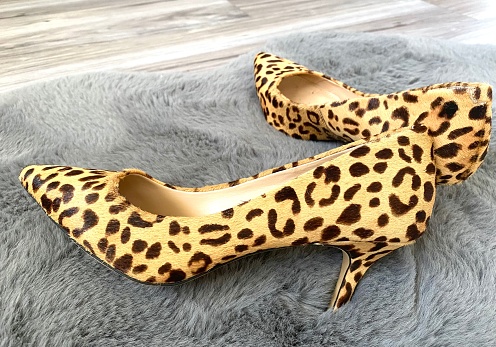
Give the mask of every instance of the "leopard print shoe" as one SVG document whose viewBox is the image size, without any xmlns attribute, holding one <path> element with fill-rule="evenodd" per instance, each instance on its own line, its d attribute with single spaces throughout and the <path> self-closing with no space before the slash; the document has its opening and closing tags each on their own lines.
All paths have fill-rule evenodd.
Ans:
<svg viewBox="0 0 496 347">
<path fill-rule="evenodd" d="M 183 188 L 164 183 L 137 169 L 119 171 L 97 170 L 63 166 L 32 165 L 23 169 L 19 177 L 24 187 L 54 222 L 58 224 L 72 240 L 103 263 L 134 280 L 155 284 L 179 283 L 199 276 L 221 264 L 242 256 L 263 250 L 311 244 L 333 246 L 343 250 L 343 266 L 329 306 L 337 308 L 349 301 L 359 281 L 372 264 L 394 250 L 414 242 L 426 229 L 433 207 L 436 183 L 456 183 L 469 177 L 481 163 L 487 150 L 490 131 L 490 100 L 479 96 L 467 99 L 475 103 L 462 123 L 453 113 L 438 115 L 448 125 L 438 125 L 427 116 L 417 120 L 412 126 L 368 136 L 324 153 L 228 183 L 200 188 Z"/>
<path fill-rule="evenodd" d="M 439 154 L 451 151 L 452 147 L 462 151 L 465 147 L 470 151 L 487 146 L 491 117 L 492 87 L 486 84 L 458 82 L 432 85 L 426 87 L 388 94 L 366 94 L 337 80 L 293 62 L 267 53 L 259 53 L 254 60 L 254 69 L 256 90 L 267 122 L 280 131 L 297 139 L 316 140 L 338 139 L 347 142 L 363 139 L 367 140 L 378 134 L 418 124 L 424 124 L 435 141 L 445 142 L 451 146 L 440 150 Z M 453 183 L 458 181 L 457 175 L 466 175 L 470 173 L 449 156 L 438 174 L 442 183 Z M 482 128 L 473 126 L 472 122 L 486 121 L 487 125 Z M 477 161 L 479 157 L 474 156 L 472 160 Z"/>
</svg>

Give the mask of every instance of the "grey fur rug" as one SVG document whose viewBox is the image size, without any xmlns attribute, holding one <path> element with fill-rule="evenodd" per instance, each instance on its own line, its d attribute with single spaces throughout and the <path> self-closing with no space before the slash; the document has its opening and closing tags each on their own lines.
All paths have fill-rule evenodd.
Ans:
<svg viewBox="0 0 496 347">
<path fill-rule="evenodd" d="M 362 280 L 352 301 L 337 312 L 325 311 L 339 272 L 341 256 L 339 250 L 314 246 L 273 251 L 236 261 L 192 282 L 174 288 L 139 285 L 100 265 L 69 241 L 25 192 L 17 180 L 18 173 L 26 164 L 62 164 L 115 170 L 138 166 L 159 179 L 175 185 L 198 186 L 229 181 L 315 154 L 338 145 L 332 142 L 306 142 L 287 137 L 266 125 L 254 90 L 252 72 L 254 51 L 210 72 L 149 74 L 95 73 L 55 80 L 0 95 L 0 338 L 1 346 L 336 346 L 494 346 L 496 341 L 496 149 L 493 142 L 483 167 L 463 185 L 440 188 L 429 230 L 415 245 L 397 251 L 377 262 Z M 317 33 L 277 39 L 260 48 L 327 73 L 365 91 L 382 93 L 450 81 L 483 81 L 496 84 L 496 47 L 461 45 L 423 39 L 356 34 Z"/>
</svg>

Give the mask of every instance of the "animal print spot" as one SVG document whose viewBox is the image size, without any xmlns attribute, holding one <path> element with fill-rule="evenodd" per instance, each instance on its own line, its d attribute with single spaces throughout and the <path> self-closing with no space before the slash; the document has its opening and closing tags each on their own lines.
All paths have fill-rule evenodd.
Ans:
<svg viewBox="0 0 496 347">
<path fill-rule="evenodd" d="M 250 222 L 252 220 L 256 217 L 258 217 L 262 215 L 264 211 L 262 209 L 258 208 L 256 209 L 254 209 L 247 213 L 246 218 L 246 220 Z"/>
<path fill-rule="evenodd" d="M 419 223 L 421 223 L 425 221 L 426 217 L 426 212 L 423 210 L 421 210 L 416 213 L 416 221 Z"/>
<path fill-rule="evenodd" d="M 177 247 L 173 241 L 169 240 L 168 243 L 169 248 L 175 253 L 180 253 L 180 249 Z"/>
<path fill-rule="evenodd" d="M 409 113 L 407 108 L 404 106 L 394 110 L 391 115 L 392 119 L 399 119 L 403 121 L 402 127 L 404 127 L 408 125 L 409 117 Z"/>
<path fill-rule="evenodd" d="M 367 188 L 367 192 L 374 193 L 380 192 L 382 189 L 382 184 L 379 182 L 372 182 Z"/>
<path fill-rule="evenodd" d="M 389 129 L 389 122 L 387 121 L 386 120 L 383 124 L 381 131 L 381 133 L 387 132 Z"/>
<path fill-rule="evenodd" d="M 108 244 L 108 240 L 105 238 L 103 238 L 99 240 L 97 244 L 98 249 L 103 253 L 106 251 Z"/>
<path fill-rule="evenodd" d="M 109 192 L 105 197 L 105 201 L 107 202 L 111 202 L 117 198 L 117 194 L 114 192 Z"/>
<path fill-rule="evenodd" d="M 268 215 L 268 226 L 271 233 L 273 237 L 278 238 L 282 238 L 286 236 L 289 236 L 293 234 L 295 230 L 295 225 L 293 220 L 291 219 L 287 219 L 287 220 L 284 227 L 282 231 L 281 231 L 276 228 L 277 218 L 277 213 L 275 209 L 270 209 Z"/>
<path fill-rule="evenodd" d="M 371 118 L 369 121 L 369 125 L 380 124 L 382 122 L 381 118 L 376 116 L 376 117 Z"/>
<path fill-rule="evenodd" d="M 126 204 L 122 204 L 118 205 L 111 205 L 109 208 L 109 213 L 112 214 L 117 214 L 124 211 L 128 208 L 128 205 Z"/>
<path fill-rule="evenodd" d="M 106 257 L 107 262 L 112 262 L 114 260 L 116 251 L 116 246 L 113 244 L 109 246 L 108 247 L 106 250 L 106 254 L 105 259 Z"/>
<path fill-rule="evenodd" d="M 231 238 L 231 234 L 227 233 L 222 236 L 218 238 L 204 239 L 203 238 L 200 242 L 200 244 L 204 245 L 215 246 L 220 246 L 227 243 Z"/>
<path fill-rule="evenodd" d="M 58 220 L 58 224 L 65 230 L 69 233 L 69 229 L 68 228 L 63 226 L 63 219 L 67 217 L 68 218 L 72 217 L 74 215 L 79 212 L 79 208 L 77 207 L 73 207 L 62 211 L 59 215 Z"/>
<path fill-rule="evenodd" d="M 374 110 L 378 108 L 380 104 L 379 99 L 375 98 L 370 98 L 368 104 L 367 109 L 370 110 Z"/>
<path fill-rule="evenodd" d="M 400 169 L 393 179 L 392 182 L 393 187 L 399 187 L 403 182 L 404 178 L 406 174 L 415 175 L 416 175 L 416 173 L 414 169 L 410 167 L 407 167 Z"/>
<path fill-rule="evenodd" d="M 49 183 L 46 189 L 46 192 L 48 192 L 57 188 L 60 184 L 60 182 L 56 181 Z"/>
<path fill-rule="evenodd" d="M 115 219 L 111 219 L 108 223 L 106 229 L 106 235 L 109 235 L 114 234 L 118 232 L 120 228 L 120 223 L 119 221 Z"/>
<path fill-rule="evenodd" d="M 79 179 L 80 182 L 84 182 L 92 180 L 101 179 L 99 178 L 103 178 L 106 176 L 102 175 L 89 175 L 91 176 L 87 176 Z"/>
<path fill-rule="evenodd" d="M 74 237 L 78 237 L 86 231 L 90 229 L 98 224 L 99 218 L 94 211 L 88 209 L 83 212 L 83 226 L 82 228 L 74 229 L 73 231 L 73 235 Z"/>
<path fill-rule="evenodd" d="M 415 191 L 419 189 L 421 185 L 421 181 L 420 176 L 416 175 L 415 174 L 412 178 L 412 189 Z"/>
<path fill-rule="evenodd" d="M 386 214 L 382 214 L 378 219 L 378 226 L 382 227 L 386 226 L 389 222 L 389 216 Z"/>
<path fill-rule="evenodd" d="M 82 174 L 84 172 L 81 170 L 72 170 L 67 172 L 66 171 L 65 176 L 74 176 Z"/>
<path fill-rule="evenodd" d="M 369 130 L 368 129 L 364 129 L 362 132 L 362 134 L 363 138 L 368 139 L 370 138 L 371 134 Z"/>
<path fill-rule="evenodd" d="M 344 197 L 345 201 L 349 201 L 353 199 L 354 195 L 361 189 L 361 185 L 360 184 L 356 184 L 346 190 L 344 194 Z"/>
<path fill-rule="evenodd" d="M 43 194 L 41 197 L 41 204 L 44 209 L 45 209 L 46 213 L 50 214 L 52 209 L 52 200 L 47 197 L 46 194 Z"/>
<path fill-rule="evenodd" d="M 196 252 L 191 258 L 188 263 L 188 265 L 190 268 L 193 274 L 197 274 L 205 271 L 212 262 L 212 261 L 211 257 L 206 254 L 202 252 Z"/>
<path fill-rule="evenodd" d="M 398 144 L 401 146 L 405 146 L 410 145 L 410 141 L 408 137 L 404 136 L 399 136 L 397 139 Z"/>
<path fill-rule="evenodd" d="M 124 245 L 125 244 L 129 241 L 130 237 L 130 228 L 126 226 L 122 231 L 121 236 L 121 241 Z"/>
<path fill-rule="evenodd" d="M 316 113 L 312 111 L 307 111 L 307 116 L 308 120 L 314 124 L 319 125 L 320 123 L 320 116 Z"/>
<path fill-rule="evenodd" d="M 450 122 L 446 121 L 442 123 L 441 123 L 438 129 L 437 130 L 433 130 L 429 129 L 428 131 L 428 135 L 434 137 L 435 137 L 439 136 L 447 131 L 450 127 Z"/>
<path fill-rule="evenodd" d="M 62 200 L 58 197 L 54 199 L 52 203 L 52 208 L 53 212 L 58 212 L 58 211 L 60 207 L 61 201 Z"/>
<path fill-rule="evenodd" d="M 75 188 L 72 185 L 68 184 L 63 184 L 59 189 L 63 194 L 62 200 L 64 203 L 68 203 L 73 197 Z"/>
<path fill-rule="evenodd" d="M 349 105 L 349 111 L 353 111 L 357 109 L 359 107 L 359 103 L 356 101 L 352 102 Z"/>
<path fill-rule="evenodd" d="M 327 241 L 335 238 L 339 236 L 341 231 L 339 227 L 335 225 L 331 225 L 326 227 L 322 230 L 321 240 L 323 241 Z"/>
<path fill-rule="evenodd" d="M 228 208 L 230 209 L 227 209 L 221 212 L 223 218 L 229 219 L 233 217 L 234 213 L 234 209 L 232 208 Z"/>
<path fill-rule="evenodd" d="M 449 163 L 445 166 L 452 172 L 456 172 L 462 170 L 464 167 L 465 166 L 454 162 L 450 163 Z"/>
<path fill-rule="evenodd" d="M 430 174 L 431 175 L 435 173 L 436 172 L 436 168 L 434 164 L 433 163 L 429 163 L 426 168 L 426 173 Z"/>
<path fill-rule="evenodd" d="M 429 202 L 432 200 L 434 193 L 434 188 L 431 182 L 425 182 L 424 185 L 424 200 L 428 202 Z"/>
<path fill-rule="evenodd" d="M 330 166 L 325 168 L 324 172 L 325 176 L 325 181 L 324 179 L 325 184 L 329 184 L 331 182 L 337 182 L 339 181 L 341 172 L 339 167 L 332 165 Z"/>
<path fill-rule="evenodd" d="M 362 157 L 366 155 L 370 152 L 370 148 L 367 146 L 362 145 L 351 152 L 350 151 L 350 156 L 357 158 Z"/>
<path fill-rule="evenodd" d="M 486 113 L 487 109 L 487 105 L 485 104 L 477 106 L 476 106 L 471 109 L 469 113 L 469 118 L 473 120 L 481 120 L 485 118 Z"/>
<path fill-rule="evenodd" d="M 359 108 L 361 109 L 356 110 L 355 113 L 358 117 L 363 117 L 363 116 L 365 113 L 366 112 L 365 109 Z M 345 130 L 347 130 L 346 128 Z M 357 130 L 358 132 L 358 129 Z"/>
<path fill-rule="evenodd" d="M 339 299 L 336 305 L 338 308 L 342 306 L 347 302 L 348 302 L 352 294 L 352 287 L 350 283 L 346 283 L 345 287 L 346 291 Z"/>
<path fill-rule="evenodd" d="M 34 172 L 34 168 L 31 168 L 27 170 L 24 175 L 23 179 L 24 181 Z"/>
<path fill-rule="evenodd" d="M 457 156 L 458 152 L 461 148 L 461 145 L 453 142 L 448 144 L 447 144 L 438 148 L 434 150 L 434 153 L 438 156 L 442 158 L 453 158 Z"/>
<path fill-rule="evenodd" d="M 305 193 L 305 201 L 309 207 L 313 207 L 315 203 L 315 201 L 312 197 L 313 190 L 315 189 L 316 185 L 316 183 L 315 182 L 311 182 L 307 187 Z"/>
<path fill-rule="evenodd" d="M 442 118 L 452 119 L 457 111 L 458 111 L 458 105 L 453 101 L 449 101 L 444 104 L 442 109 L 440 113 L 439 112 L 439 117 Z"/>
<path fill-rule="evenodd" d="M 410 241 L 418 238 L 421 234 L 421 233 L 416 224 L 411 224 L 413 225 L 408 226 L 406 236 Z"/>
<path fill-rule="evenodd" d="M 337 199 L 339 195 L 340 191 L 340 187 L 338 185 L 334 185 L 331 190 L 331 196 L 328 198 L 322 198 L 319 202 L 319 206 L 322 207 L 329 206 L 333 204 Z"/>
<path fill-rule="evenodd" d="M 375 154 L 376 158 L 386 160 L 384 159 L 389 159 L 393 157 L 393 152 L 391 149 L 387 148 L 386 148 L 379 151 Z"/>
<path fill-rule="evenodd" d="M 350 267 L 350 271 L 353 272 L 355 271 L 361 266 L 362 262 L 359 258 L 358 260 L 353 261 Z"/>
<path fill-rule="evenodd" d="M 378 198 L 372 198 L 369 202 L 369 207 L 376 207 L 380 206 L 380 199 Z"/>
<path fill-rule="evenodd" d="M 385 162 L 382 162 L 378 163 L 373 166 L 373 170 L 378 173 L 381 174 L 385 172 L 387 168 L 387 163 Z"/>
<path fill-rule="evenodd" d="M 89 251 L 90 252 L 94 255 L 95 253 L 92 246 L 91 245 L 86 239 L 85 241 L 84 239 L 83 244 Z"/>
<path fill-rule="evenodd" d="M 350 166 L 349 171 L 352 177 L 360 177 L 369 173 L 370 172 L 369 168 L 365 165 L 359 162 L 360 163 L 355 163 Z"/>
<path fill-rule="evenodd" d="M 132 266 L 133 256 L 130 254 L 126 254 L 116 260 L 113 264 L 114 267 L 119 270 L 125 273 L 127 273 L 130 269 Z"/>
<path fill-rule="evenodd" d="M 473 131 L 473 127 L 472 126 L 469 126 L 457 129 L 456 129 L 450 132 L 448 136 L 448 139 L 453 140 L 457 138 Z M 477 134 L 476 135 L 477 137 Z"/>
<path fill-rule="evenodd" d="M 434 109 L 441 105 L 441 103 L 442 103 L 444 99 L 441 97 L 437 97 L 431 104 L 431 109 Z"/>
<path fill-rule="evenodd" d="M 394 216 L 401 216 L 407 213 L 415 207 L 418 203 L 418 199 L 416 195 L 411 196 L 408 204 L 404 204 L 397 195 L 393 194 L 392 193 L 389 197 L 389 204 L 392 212 Z"/>
<path fill-rule="evenodd" d="M 340 215 L 337 220 L 337 223 L 340 224 L 351 225 L 357 222 L 361 219 L 361 205 L 357 204 L 350 204 L 350 205 L 346 207 Z"/>
<path fill-rule="evenodd" d="M 149 222 L 142 219 L 139 213 L 133 211 L 129 217 L 127 223 L 135 227 L 144 228 L 151 227 L 154 225 L 153 224 Z"/>
<path fill-rule="evenodd" d="M 148 245 L 146 241 L 142 240 L 135 240 L 133 243 L 132 248 L 132 252 L 135 253 L 139 253 L 143 251 L 147 248 Z"/>
<path fill-rule="evenodd" d="M 418 96 L 416 95 L 411 94 L 407 92 L 404 92 L 402 95 L 405 102 L 410 103 L 414 103 L 418 102 Z"/>
<path fill-rule="evenodd" d="M 246 245 L 239 245 L 235 246 L 235 251 L 239 253 L 246 251 L 248 248 L 248 246 Z"/>
<path fill-rule="evenodd" d="M 352 232 L 356 235 L 363 239 L 371 237 L 374 233 L 374 231 L 370 229 L 367 229 L 362 227 L 357 229 L 356 229 Z"/>
<path fill-rule="evenodd" d="M 359 123 L 354 120 L 350 118 L 344 118 L 343 120 L 343 124 L 351 125 L 355 126 L 359 126 Z"/>
<path fill-rule="evenodd" d="M 91 204 L 95 203 L 98 199 L 99 198 L 99 194 L 97 193 L 93 193 L 85 196 L 85 200 L 87 204 Z"/>
<path fill-rule="evenodd" d="M 184 248 L 182 249 L 186 252 L 189 252 L 190 251 L 192 247 L 191 244 L 187 243 L 184 243 L 182 247 Z"/>
<path fill-rule="evenodd" d="M 167 262 L 160 266 L 158 270 L 158 274 L 162 275 L 170 271 L 171 269 L 171 264 L 168 262 Z"/>
<path fill-rule="evenodd" d="M 295 190 L 291 187 L 290 186 L 286 186 L 280 190 L 275 194 L 275 201 L 279 203 L 280 202 L 287 200 L 291 200 L 293 201 L 292 206 L 292 212 L 294 215 L 298 214 L 301 210 L 300 202 L 297 195 Z"/>
<path fill-rule="evenodd" d="M 305 231 L 313 231 L 317 229 L 323 225 L 323 221 L 324 221 L 322 217 L 314 217 L 305 222 L 304 227 L 303 227 Z"/>
<path fill-rule="evenodd" d="M 173 269 L 175 270 L 171 270 L 169 274 L 169 278 L 165 281 L 168 282 L 178 282 L 184 280 L 186 277 L 186 273 L 183 271 L 179 269 Z"/>
<path fill-rule="evenodd" d="M 218 231 L 222 231 L 229 230 L 229 226 L 228 225 L 214 224 L 204 224 L 206 225 L 202 225 L 198 230 L 200 234 L 208 233 Z"/>
<path fill-rule="evenodd" d="M 148 249 L 145 256 L 148 259 L 153 259 L 159 257 L 161 252 L 162 247 L 160 243 L 159 242 L 155 242 L 157 243 L 152 244 Z"/>
<path fill-rule="evenodd" d="M 176 221 L 171 221 L 169 227 L 169 234 L 172 236 L 174 236 L 180 233 L 181 229 L 179 223 Z"/>
<path fill-rule="evenodd" d="M 146 271 L 148 267 L 146 264 L 140 264 L 142 265 L 135 266 L 132 271 L 134 275 L 135 274 L 139 274 L 142 273 Z"/>
<path fill-rule="evenodd" d="M 42 180 L 40 175 L 38 174 L 35 176 L 32 182 L 32 184 L 33 192 L 37 192 L 40 187 L 48 181 L 57 176 L 58 175 L 57 173 L 53 173 L 48 176 L 43 180 Z"/>
<path fill-rule="evenodd" d="M 106 183 L 101 183 L 103 184 L 100 184 L 96 186 L 93 187 L 92 190 L 102 190 L 106 185 Z"/>
<path fill-rule="evenodd" d="M 301 238 L 300 238 L 292 242 L 291 245 L 294 246 L 304 245 L 309 243 L 309 241 L 308 237 L 303 237 Z"/>
<path fill-rule="evenodd" d="M 258 237 L 254 240 L 253 246 L 256 247 L 254 246 L 259 246 L 265 243 L 266 241 L 266 236 L 264 235 L 262 235 Z"/>
<path fill-rule="evenodd" d="M 398 151 L 399 157 L 403 160 L 408 163 L 411 163 L 412 160 L 410 156 L 408 156 L 403 148 L 399 148 Z"/>
<path fill-rule="evenodd" d="M 89 190 L 87 189 L 91 188 L 91 186 L 99 182 L 96 181 L 91 181 L 84 183 L 84 185 L 82 186 L 82 190 Z"/>
<path fill-rule="evenodd" d="M 244 228 L 237 234 L 237 238 L 240 239 L 248 239 L 253 237 L 253 232 L 252 230 L 248 228 Z"/>
<path fill-rule="evenodd" d="M 420 163 L 422 158 L 423 153 L 423 149 L 419 146 L 416 144 L 415 143 L 412 147 L 413 153 L 412 152 L 414 160 L 418 163 Z"/>
</svg>

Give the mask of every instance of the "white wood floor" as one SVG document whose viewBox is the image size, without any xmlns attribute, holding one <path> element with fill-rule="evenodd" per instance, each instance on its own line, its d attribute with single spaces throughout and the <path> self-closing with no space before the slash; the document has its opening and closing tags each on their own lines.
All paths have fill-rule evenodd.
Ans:
<svg viewBox="0 0 496 347">
<path fill-rule="evenodd" d="M 307 32 L 319 30 L 360 31 L 399 33 L 442 38 L 468 43 L 496 44 L 496 0 L 278 0 L 71 0 L 1 0 L 0 5 L 0 92 L 19 87 L 33 82 L 71 74 L 105 69 L 141 71 L 160 71 L 172 69 L 190 70 L 215 66 L 233 57 L 260 46 L 268 39 L 294 32 Z"/>
</svg>

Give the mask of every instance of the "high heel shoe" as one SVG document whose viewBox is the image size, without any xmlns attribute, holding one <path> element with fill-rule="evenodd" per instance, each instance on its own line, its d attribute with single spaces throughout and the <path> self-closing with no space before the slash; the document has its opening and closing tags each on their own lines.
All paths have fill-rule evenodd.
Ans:
<svg viewBox="0 0 496 347">
<path fill-rule="evenodd" d="M 113 269 L 140 282 L 159 284 L 179 283 L 196 277 L 232 259 L 262 250 L 310 244 L 330 245 L 341 249 L 345 254 L 341 273 L 329 306 L 337 308 L 349 301 L 359 281 L 372 264 L 392 251 L 415 241 L 426 229 L 434 204 L 436 172 L 440 170 L 448 157 L 464 169 L 452 179 L 463 180 L 480 165 L 487 146 L 489 127 L 485 117 L 478 115 L 467 124 L 478 134 L 484 133 L 475 148 L 467 148 L 462 136 L 433 136 L 430 128 L 420 122 L 411 127 L 371 136 L 309 158 L 228 183 L 200 188 L 177 187 L 159 181 L 137 169 L 118 171 L 95 170 L 64 166 L 31 165 L 23 169 L 19 177 L 23 186 L 41 206 L 47 215 L 65 231 L 78 245 Z"/>
<path fill-rule="evenodd" d="M 473 169 L 469 170 L 461 163 L 466 162 L 477 164 L 486 154 L 480 150 L 487 147 L 491 125 L 492 110 L 491 112 L 492 88 L 488 84 L 457 82 L 432 85 L 426 87 L 388 94 L 367 94 L 349 86 L 342 82 L 283 58 L 263 52 L 255 56 L 254 69 L 256 90 L 267 122 L 279 131 L 298 139 L 317 140 L 337 139 L 347 142 L 363 139 L 367 140 L 375 135 L 405 127 L 422 124 L 428 128 L 428 135 L 432 137 L 437 149 L 434 153 L 439 164 L 437 168 L 437 183 L 452 184 L 458 182 L 471 174 Z M 441 143 L 447 144 L 444 148 Z"/>
</svg>

